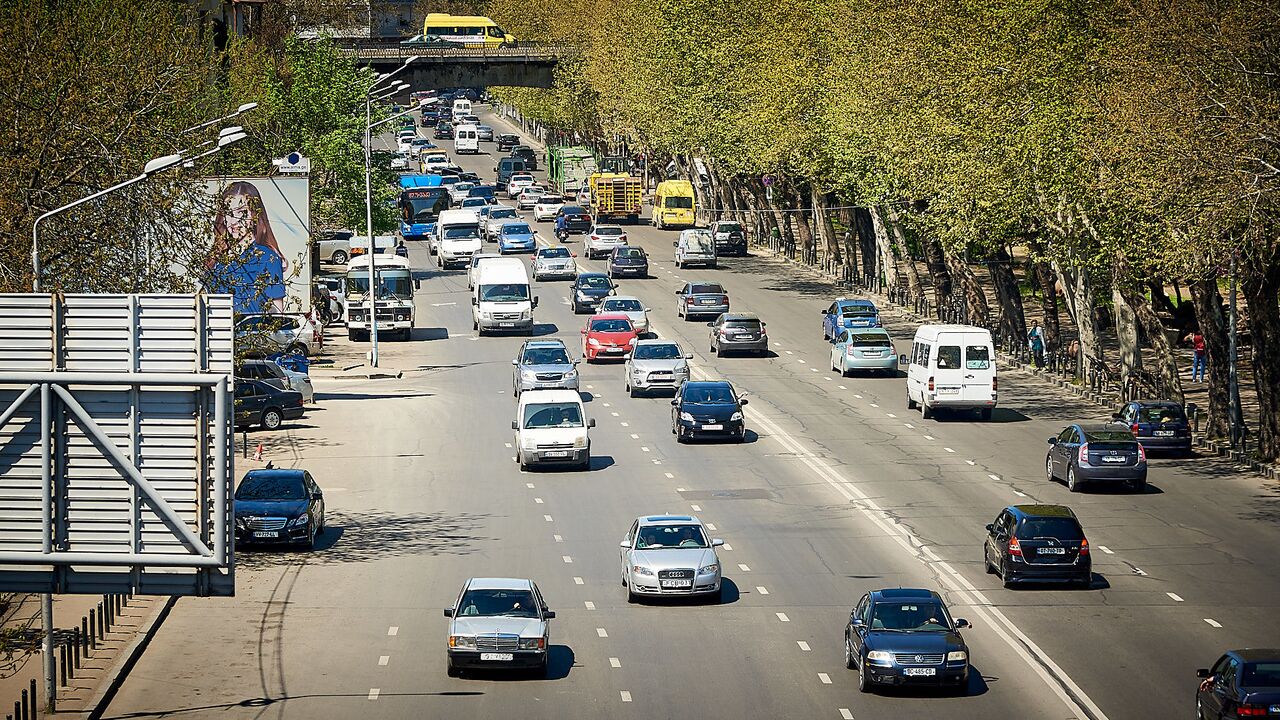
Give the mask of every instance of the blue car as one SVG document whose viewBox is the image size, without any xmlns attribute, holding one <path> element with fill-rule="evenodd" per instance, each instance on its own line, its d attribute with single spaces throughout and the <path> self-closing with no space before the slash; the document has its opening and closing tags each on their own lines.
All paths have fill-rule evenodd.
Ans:
<svg viewBox="0 0 1280 720">
<path fill-rule="evenodd" d="M 863 596 L 851 612 L 844 639 L 846 668 L 858 671 L 858 689 L 869 693 L 874 687 L 884 685 L 967 686 L 969 674 L 969 652 L 959 630 L 970 626 L 965 619 L 952 618 L 942 598 L 935 592 L 925 589 L 892 588 L 873 591 Z"/>
<path fill-rule="evenodd" d="M 835 301 L 824 311 L 823 330 L 824 340 L 829 341 L 836 337 L 840 329 L 846 329 L 877 328 L 882 326 L 878 311 L 874 303 L 869 300 L 840 298 Z"/>
<path fill-rule="evenodd" d="M 498 236 L 499 252 L 503 254 L 521 252 L 532 252 L 536 247 L 536 240 L 533 229 L 525 222 L 509 222 L 500 226 L 498 230 Z"/>
<path fill-rule="evenodd" d="M 235 534 L 237 543 L 283 544 L 302 545 L 309 548 L 314 546 L 316 537 L 325 531 L 325 506 L 322 491 L 308 471 L 297 469 L 249 470 L 234 494 Z"/>
</svg>

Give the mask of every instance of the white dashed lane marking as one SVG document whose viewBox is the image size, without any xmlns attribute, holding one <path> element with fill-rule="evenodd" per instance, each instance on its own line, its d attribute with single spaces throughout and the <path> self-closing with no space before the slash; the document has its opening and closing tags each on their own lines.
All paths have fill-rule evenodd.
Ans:
<svg viewBox="0 0 1280 720">
<path fill-rule="evenodd" d="M 397 626 L 390 626 L 387 633 L 388 636 L 394 636 L 398 635 L 399 627 Z"/>
<path fill-rule="evenodd" d="M 573 580 L 576 585 L 583 585 L 585 584 L 583 578 L 575 576 Z"/>
<path fill-rule="evenodd" d="M 956 451 L 955 450 L 949 447 L 944 447 L 944 451 L 948 452 L 949 453 L 953 453 Z"/>
<path fill-rule="evenodd" d="M 544 502 L 542 498 L 534 498 L 535 503 L 538 504 L 544 504 Z"/>
<path fill-rule="evenodd" d="M 596 629 L 598 637 L 603 638 L 607 638 L 608 634 L 605 628 L 600 627 Z"/>
<path fill-rule="evenodd" d="M 707 530 L 716 531 L 717 528 L 715 524 L 711 523 L 706 523 Z"/>
<path fill-rule="evenodd" d="M 561 535 L 557 534 L 555 534 L 554 536 L 553 534 L 554 541 L 558 543 L 562 543 L 563 539 Z"/>
<path fill-rule="evenodd" d="M 846 390 L 848 389 L 846 386 L 842 385 L 838 385 L 838 388 L 842 390 Z"/>
<path fill-rule="evenodd" d="M 988 477 L 994 481 L 1000 481 L 1000 477 L 994 474 L 989 474 Z"/>
<path fill-rule="evenodd" d="M 976 462 L 972 460 L 967 460 L 966 458 L 965 462 L 969 465 L 972 466 L 976 465 Z"/>
<path fill-rule="evenodd" d="M 1217 628 L 1222 628 L 1222 624 L 1211 618 L 1205 618 L 1204 621 L 1212 627 Z"/>
<path fill-rule="evenodd" d="M 842 720 L 854 720 L 854 716 L 850 710 L 846 708 L 840 708 L 839 710 Z"/>
<path fill-rule="evenodd" d="M 584 601 L 584 605 L 586 609 L 590 611 L 596 609 L 595 604 L 591 601 Z"/>
<path fill-rule="evenodd" d="M 672 473 L 666 472 L 668 473 L 664 473 L 665 477 L 669 479 L 673 479 L 674 475 Z"/>
<path fill-rule="evenodd" d="M 572 564 L 573 560 L 572 560 L 571 556 L 566 555 L 561 557 L 564 563 L 568 564 Z"/>
<path fill-rule="evenodd" d="M 624 690 L 620 692 L 621 702 L 628 703 L 632 702 L 632 697 L 630 692 Z"/>
<path fill-rule="evenodd" d="M 790 620 L 786 614 L 781 612 L 774 613 L 780 622 L 789 622 Z"/>
<path fill-rule="evenodd" d="M 553 522 L 553 520 L 552 516 L 548 515 L 544 515 L 544 520 L 547 522 Z"/>
<path fill-rule="evenodd" d="M 610 657 L 609 660 L 611 667 L 616 668 L 621 668 L 620 659 L 615 657 Z"/>
<path fill-rule="evenodd" d="M 633 439 L 639 439 L 639 435 L 634 433 L 629 436 Z"/>
<path fill-rule="evenodd" d="M 830 677 L 827 673 L 818 673 L 818 678 L 822 684 L 832 684 L 832 681 Z"/>
<path fill-rule="evenodd" d="M 379 696 L 380 692 L 380 688 L 371 688 L 368 692 L 367 700 L 377 700 Z"/>
<path fill-rule="evenodd" d="M 390 656 L 384 655 L 379 657 L 378 664 L 380 666 L 385 666 L 389 664 Z"/>
<path fill-rule="evenodd" d="M 924 439 L 931 441 L 932 441 L 936 439 L 932 436 L 928 435 L 923 435 Z"/>
<path fill-rule="evenodd" d="M 529 489 L 535 489 L 535 487 L 534 483 L 526 483 L 526 487 Z"/>
<path fill-rule="evenodd" d="M 1183 598 L 1176 594 L 1172 592 L 1167 592 L 1166 595 L 1175 602 L 1184 602 Z"/>
<path fill-rule="evenodd" d="M 756 586 L 756 590 L 758 594 L 764 595 L 768 595 L 769 591 L 765 587 L 761 586 Z"/>
<path fill-rule="evenodd" d="M 808 643 L 804 641 L 797 641 L 798 647 L 804 652 L 810 652 L 811 649 Z"/>
<path fill-rule="evenodd" d="M 1114 552 L 1106 546 L 1100 545 L 1097 548 L 1106 554 L 1112 555 Z"/>
<path fill-rule="evenodd" d="M 741 572 L 749 572 L 751 571 L 750 567 L 745 564 L 744 564 L 739 563 L 738 566 Z"/>
<path fill-rule="evenodd" d="M 728 551 L 732 551 L 734 549 L 733 548 L 730 544 L 726 543 L 722 546 L 724 550 Z"/>
<path fill-rule="evenodd" d="M 700 506 L 695 504 L 693 504 L 689 507 L 695 512 L 700 512 L 702 511 Z"/>
</svg>

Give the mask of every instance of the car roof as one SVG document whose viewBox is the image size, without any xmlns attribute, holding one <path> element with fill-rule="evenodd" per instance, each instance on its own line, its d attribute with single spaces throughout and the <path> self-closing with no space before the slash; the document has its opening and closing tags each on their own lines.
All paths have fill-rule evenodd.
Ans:
<svg viewBox="0 0 1280 720">
<path fill-rule="evenodd" d="M 564 341 L 559 339 L 553 339 L 549 340 L 529 340 L 524 343 L 524 347 L 528 348 L 543 347 L 564 347 L 566 346 Z"/>
<path fill-rule="evenodd" d="M 1173 408 L 1182 409 L 1182 405 L 1174 401 L 1168 400 L 1137 400 L 1130 403 L 1136 405 L 1143 407 L 1150 407 Z"/>
<path fill-rule="evenodd" d="M 870 592 L 874 601 L 888 601 L 892 602 L 906 600 L 935 600 L 942 602 L 941 598 L 935 591 L 918 588 L 889 588 Z"/>
<path fill-rule="evenodd" d="M 577 391 L 557 389 L 534 389 L 525 391 L 520 394 L 520 407 L 533 403 L 581 403 L 582 399 Z"/>
<path fill-rule="evenodd" d="M 299 469 L 253 469 L 246 473 L 242 481 L 251 478 L 280 479 L 301 479 L 306 471 Z"/>
<path fill-rule="evenodd" d="M 882 328 L 852 328 L 850 329 L 844 330 L 854 337 L 861 336 L 881 336 L 888 337 L 888 331 Z"/>
<path fill-rule="evenodd" d="M 616 295 L 605 298 L 604 302 L 607 302 L 611 300 L 640 300 L 638 297 L 629 295 Z"/>
<path fill-rule="evenodd" d="M 1028 504 L 1026 505 L 1017 505 L 1009 506 L 1008 509 L 1016 515 L 1023 517 L 1043 517 L 1076 518 L 1074 512 L 1067 506 L 1051 504 Z"/>
<path fill-rule="evenodd" d="M 725 313 L 721 315 L 721 318 L 726 321 L 743 321 L 754 320 L 758 321 L 760 319 L 758 315 L 754 313 L 738 312 L 733 313 Z"/>
<path fill-rule="evenodd" d="M 1280 648 L 1243 648 L 1239 649 L 1228 650 L 1227 653 L 1239 657 L 1242 661 L 1247 662 L 1280 661 Z"/>
<path fill-rule="evenodd" d="M 666 524 L 677 523 L 700 524 L 699 520 L 696 517 L 687 515 L 653 515 L 649 516 L 641 516 L 638 520 L 641 525 L 655 524 L 660 523 Z"/>
<path fill-rule="evenodd" d="M 532 590 L 532 581 L 527 579 L 513 578 L 472 578 L 467 581 L 467 589 L 523 590 Z"/>
</svg>

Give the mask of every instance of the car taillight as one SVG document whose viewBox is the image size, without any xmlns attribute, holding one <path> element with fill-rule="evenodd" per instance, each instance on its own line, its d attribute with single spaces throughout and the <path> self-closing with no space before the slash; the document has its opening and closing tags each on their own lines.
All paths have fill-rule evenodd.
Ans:
<svg viewBox="0 0 1280 720">
<path fill-rule="evenodd" d="M 1146 462 L 1147 458 L 1144 446 L 1140 443 L 1137 444 L 1139 462 Z"/>
<path fill-rule="evenodd" d="M 686 303 L 690 305 L 694 304 L 695 301 L 693 297 L 687 297 L 686 299 Z"/>
<path fill-rule="evenodd" d="M 1018 539 L 1014 537 L 1011 538 L 1008 550 L 1010 555 L 1016 557 L 1022 557 L 1023 555 Z"/>
<path fill-rule="evenodd" d="M 1268 707 L 1264 705 L 1259 705 L 1244 704 L 1237 706 L 1236 711 L 1237 717 L 1262 717 L 1268 715 Z"/>
<path fill-rule="evenodd" d="M 927 388 L 929 392 L 934 392 L 935 388 L 935 378 L 931 376 L 928 380 Z"/>
<path fill-rule="evenodd" d="M 1130 425 L 1130 429 L 1133 435 L 1138 436 L 1139 434 L 1139 426 L 1136 422 Z"/>
<path fill-rule="evenodd" d="M 1079 552 L 1079 556 L 1089 556 L 1089 544 L 1087 538 L 1082 540 Z"/>
<path fill-rule="evenodd" d="M 1088 463 L 1088 444 L 1086 443 L 1080 446 L 1078 453 L 1078 462 L 1087 465 Z"/>
</svg>

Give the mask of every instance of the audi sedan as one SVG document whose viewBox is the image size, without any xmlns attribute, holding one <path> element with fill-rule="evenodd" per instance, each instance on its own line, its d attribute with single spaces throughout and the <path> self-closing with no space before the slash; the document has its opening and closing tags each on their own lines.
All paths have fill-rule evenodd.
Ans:
<svg viewBox="0 0 1280 720">
<path fill-rule="evenodd" d="M 846 668 L 858 670 L 858 687 L 861 692 L 870 692 L 878 685 L 948 685 L 962 689 L 968 684 L 969 656 L 967 647 L 959 631 L 970 624 L 964 619 L 952 619 L 942 598 L 934 591 L 922 589 L 893 588 L 873 591 L 864 595 L 853 609 L 846 627 L 844 643 Z"/>
<path fill-rule="evenodd" d="M 1136 492 L 1143 492 L 1146 486 L 1148 469 L 1145 450 L 1126 426 L 1114 423 L 1070 424 L 1057 436 L 1048 438 L 1049 450 L 1045 462 L 1047 479 L 1052 482 L 1062 477 L 1071 493 L 1080 491 L 1086 483 L 1126 484 Z"/>
<path fill-rule="evenodd" d="M 721 569 L 715 548 L 724 545 L 721 539 L 710 539 L 705 527 L 696 517 L 684 515 L 639 516 L 632 524 L 620 544 L 620 560 L 622 581 L 627 590 L 627 602 L 634 603 L 643 597 L 690 596 L 716 597 L 721 591 Z"/>
</svg>

